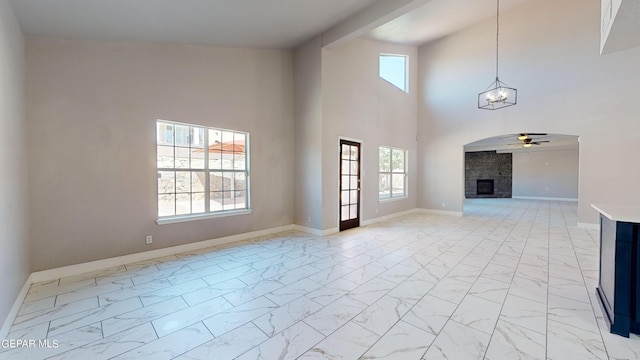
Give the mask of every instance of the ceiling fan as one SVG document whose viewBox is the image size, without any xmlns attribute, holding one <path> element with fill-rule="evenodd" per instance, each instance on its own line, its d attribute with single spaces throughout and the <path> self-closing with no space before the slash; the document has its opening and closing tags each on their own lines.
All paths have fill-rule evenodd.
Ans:
<svg viewBox="0 0 640 360">
<path fill-rule="evenodd" d="M 540 145 L 543 143 L 548 143 L 551 141 L 546 140 L 532 141 L 534 140 L 528 136 L 543 136 L 547 134 L 519 134 L 521 135 L 517 138 L 522 142 L 518 143 L 510 144 L 508 145 L 521 145 L 526 148 L 528 148 L 532 146 L 533 145 Z"/>
<path fill-rule="evenodd" d="M 546 136 L 549 134 L 545 133 L 520 133 L 517 140 L 524 141 L 528 139 L 531 139 L 531 136 Z"/>
</svg>

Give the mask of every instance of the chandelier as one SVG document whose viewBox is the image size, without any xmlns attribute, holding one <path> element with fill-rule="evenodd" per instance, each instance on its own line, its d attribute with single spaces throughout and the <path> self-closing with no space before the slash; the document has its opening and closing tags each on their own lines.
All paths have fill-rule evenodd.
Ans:
<svg viewBox="0 0 640 360">
<path fill-rule="evenodd" d="M 496 72 L 495 81 L 490 84 L 484 91 L 478 94 L 478 109 L 494 110 L 515 105 L 517 102 L 517 89 L 510 87 L 499 79 L 499 17 L 499 0 L 497 0 L 496 21 Z"/>
</svg>

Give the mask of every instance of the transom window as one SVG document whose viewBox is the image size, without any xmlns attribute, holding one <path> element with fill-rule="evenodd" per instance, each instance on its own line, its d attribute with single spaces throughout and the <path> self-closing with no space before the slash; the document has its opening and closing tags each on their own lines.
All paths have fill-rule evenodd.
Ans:
<svg viewBox="0 0 640 360">
<path fill-rule="evenodd" d="M 163 219 L 178 217 L 235 212 L 249 209 L 249 133 L 159 120 L 157 124 L 158 218 Z"/>
<path fill-rule="evenodd" d="M 379 59 L 379 76 L 393 85 L 408 93 L 408 81 L 407 70 L 408 56 L 404 55 L 388 54 L 380 54 Z"/>
<path fill-rule="evenodd" d="M 406 150 L 383 146 L 379 146 L 379 200 L 407 197 L 407 185 L 406 156 L 407 152 Z"/>
</svg>

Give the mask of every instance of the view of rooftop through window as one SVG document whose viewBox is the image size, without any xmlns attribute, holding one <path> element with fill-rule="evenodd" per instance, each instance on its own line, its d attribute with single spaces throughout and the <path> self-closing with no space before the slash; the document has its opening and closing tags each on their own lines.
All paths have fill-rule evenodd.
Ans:
<svg viewBox="0 0 640 360">
<path fill-rule="evenodd" d="M 158 215 L 164 217 L 223 212 L 237 210 L 248 209 L 248 166 L 247 155 L 248 133 L 162 121 L 157 121 Z"/>
</svg>

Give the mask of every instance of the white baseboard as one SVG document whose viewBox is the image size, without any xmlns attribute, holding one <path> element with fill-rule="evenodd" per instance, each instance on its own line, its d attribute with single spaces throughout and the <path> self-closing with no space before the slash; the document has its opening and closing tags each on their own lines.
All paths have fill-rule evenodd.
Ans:
<svg viewBox="0 0 640 360">
<path fill-rule="evenodd" d="M 417 212 L 417 208 L 395 213 L 371 219 L 365 220 L 360 223 L 360 226 L 365 226 L 384 221 L 388 220 L 402 216 L 411 214 Z M 312 234 L 318 236 L 326 236 L 340 232 L 338 227 L 322 230 L 307 227 L 300 225 L 294 225 L 295 230 L 296 230 Z"/>
<path fill-rule="evenodd" d="M 361 226 L 365 226 L 385 221 L 393 219 L 398 217 L 412 214 L 418 212 L 418 209 L 413 209 L 399 212 L 383 216 L 370 219 L 366 220 L 361 223 Z"/>
<path fill-rule="evenodd" d="M 583 229 L 600 230 L 600 225 L 595 223 L 584 223 L 578 222 L 577 225 L 577 227 Z"/>
<path fill-rule="evenodd" d="M 54 280 L 63 277 L 71 276 L 137 262 L 206 248 L 240 241 L 272 234 L 282 232 L 289 231 L 294 229 L 293 224 L 284 226 L 267 229 L 234 235 L 192 243 L 148 251 L 106 259 L 83 263 L 58 268 L 35 272 L 31 274 L 30 279 L 32 283 Z"/>
<path fill-rule="evenodd" d="M 463 216 L 463 212 L 459 211 L 441 210 L 433 209 L 419 208 L 418 211 L 424 213 L 428 213 L 441 215 L 456 216 L 462 217 Z"/>
<path fill-rule="evenodd" d="M 26 280 L 12 307 L 3 324 L 0 330 L 0 341 L 8 338 L 9 332 L 14 321 L 17 316 L 27 294 L 30 287 L 33 282 L 30 275 Z"/>
<path fill-rule="evenodd" d="M 534 200 L 555 201 L 563 201 L 574 202 L 578 202 L 578 198 L 572 198 L 552 197 L 545 197 L 525 196 L 512 196 L 512 199 L 529 200 Z"/>
<path fill-rule="evenodd" d="M 339 232 L 339 228 L 331 228 L 322 230 L 313 228 L 311 228 L 299 225 L 293 225 L 294 229 L 298 231 L 305 232 L 313 235 L 320 236 L 325 236 L 333 234 Z"/>
</svg>

